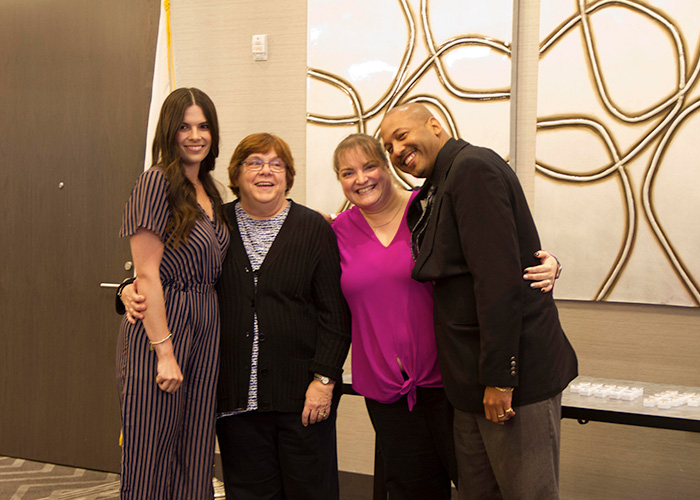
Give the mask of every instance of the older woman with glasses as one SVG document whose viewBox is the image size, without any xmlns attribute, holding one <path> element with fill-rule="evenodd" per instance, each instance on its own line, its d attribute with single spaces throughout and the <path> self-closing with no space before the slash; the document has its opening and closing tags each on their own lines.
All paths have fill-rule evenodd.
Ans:
<svg viewBox="0 0 700 500">
<path fill-rule="evenodd" d="M 234 152 L 228 170 L 231 189 L 238 199 L 224 207 L 231 226 L 231 245 L 217 286 L 221 308 L 221 373 L 219 378 L 217 431 L 222 457 L 226 498 L 247 499 L 276 498 L 333 499 L 339 496 L 335 429 L 336 409 L 341 392 L 340 376 L 350 342 L 349 312 L 340 288 L 339 254 L 333 230 L 319 214 L 286 198 L 294 180 L 294 161 L 288 146 L 282 139 L 268 133 L 256 133 L 244 138 Z"/>
</svg>

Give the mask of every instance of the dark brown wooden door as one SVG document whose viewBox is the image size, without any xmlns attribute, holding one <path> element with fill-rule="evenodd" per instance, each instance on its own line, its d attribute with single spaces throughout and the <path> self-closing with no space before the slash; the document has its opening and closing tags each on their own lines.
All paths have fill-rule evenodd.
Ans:
<svg viewBox="0 0 700 500">
<path fill-rule="evenodd" d="M 123 264 L 130 259 L 128 242 L 118 239 L 121 212 L 135 180 L 142 169 L 159 13 L 159 0 L 73 0 L 51 1 L 3 0 L 0 6 L 0 316 L 0 454 L 109 471 L 118 471 L 120 424 L 114 365 L 114 352 L 119 320 L 113 309 L 114 290 L 100 289 L 100 281 L 120 281 L 129 274 Z"/>
</svg>

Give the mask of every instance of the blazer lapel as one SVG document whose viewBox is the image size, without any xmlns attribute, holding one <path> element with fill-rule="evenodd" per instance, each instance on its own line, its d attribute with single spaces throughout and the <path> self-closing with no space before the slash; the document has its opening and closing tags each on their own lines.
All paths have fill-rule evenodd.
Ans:
<svg viewBox="0 0 700 500">
<path fill-rule="evenodd" d="M 427 225 L 414 267 L 413 275 L 414 277 L 418 276 L 431 255 L 433 250 L 436 230 L 436 222 L 438 218 L 441 206 L 442 195 L 444 192 L 444 183 L 440 183 L 443 184 L 438 186 L 433 199 L 432 208 Z"/>
<path fill-rule="evenodd" d="M 437 224 L 442 206 L 442 199 L 446 188 L 447 178 L 457 154 L 469 144 L 464 141 L 451 139 L 445 145 L 438 155 L 434 168 L 434 173 L 431 177 L 432 184 L 436 186 L 437 190 L 434 196 L 433 206 L 416 261 L 414 266 L 413 277 L 417 279 L 432 254 L 435 242 L 437 228 Z"/>
</svg>

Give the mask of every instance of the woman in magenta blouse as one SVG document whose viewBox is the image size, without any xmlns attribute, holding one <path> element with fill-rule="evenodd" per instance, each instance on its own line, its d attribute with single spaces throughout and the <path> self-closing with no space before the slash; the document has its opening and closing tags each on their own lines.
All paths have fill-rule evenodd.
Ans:
<svg viewBox="0 0 700 500">
<path fill-rule="evenodd" d="M 452 480 L 456 485 L 457 473 L 452 432 L 452 408 L 443 392 L 437 357 L 433 321 L 432 286 L 412 280 L 413 261 L 410 248 L 410 233 L 405 217 L 406 207 L 415 194 L 399 188 L 394 181 L 381 144 L 371 136 L 353 133 L 339 144 L 334 153 L 334 168 L 346 197 L 354 206 L 336 217 L 333 225 L 338 241 L 342 267 L 341 286 L 352 313 L 352 367 L 353 389 L 364 397 L 384 461 L 387 489 L 391 499 L 450 499 Z M 545 251 L 539 251 L 542 266 L 526 269 L 525 279 L 538 280 L 531 285 L 545 292 L 550 291 L 559 267 L 557 260 Z"/>
</svg>

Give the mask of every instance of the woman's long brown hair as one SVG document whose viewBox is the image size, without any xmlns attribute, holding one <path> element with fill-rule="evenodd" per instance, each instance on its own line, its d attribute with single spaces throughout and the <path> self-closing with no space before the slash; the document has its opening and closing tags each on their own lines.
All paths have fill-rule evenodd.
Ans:
<svg viewBox="0 0 700 500">
<path fill-rule="evenodd" d="M 177 133 L 183 121 L 186 109 L 193 105 L 200 106 L 207 121 L 211 135 L 210 151 L 200 166 L 198 177 L 208 195 L 213 201 L 214 209 L 220 221 L 225 221 L 221 196 L 210 173 L 215 168 L 215 161 L 219 153 L 219 130 L 217 114 L 213 102 L 204 92 L 195 88 L 178 88 L 166 98 L 161 109 L 152 148 L 153 164 L 161 167 L 169 181 L 168 200 L 172 216 L 166 228 L 169 237 L 166 243 L 176 247 L 182 242 L 186 241 L 198 218 L 203 216 L 196 200 L 196 192 L 194 186 L 185 175 L 177 142 Z"/>
</svg>

